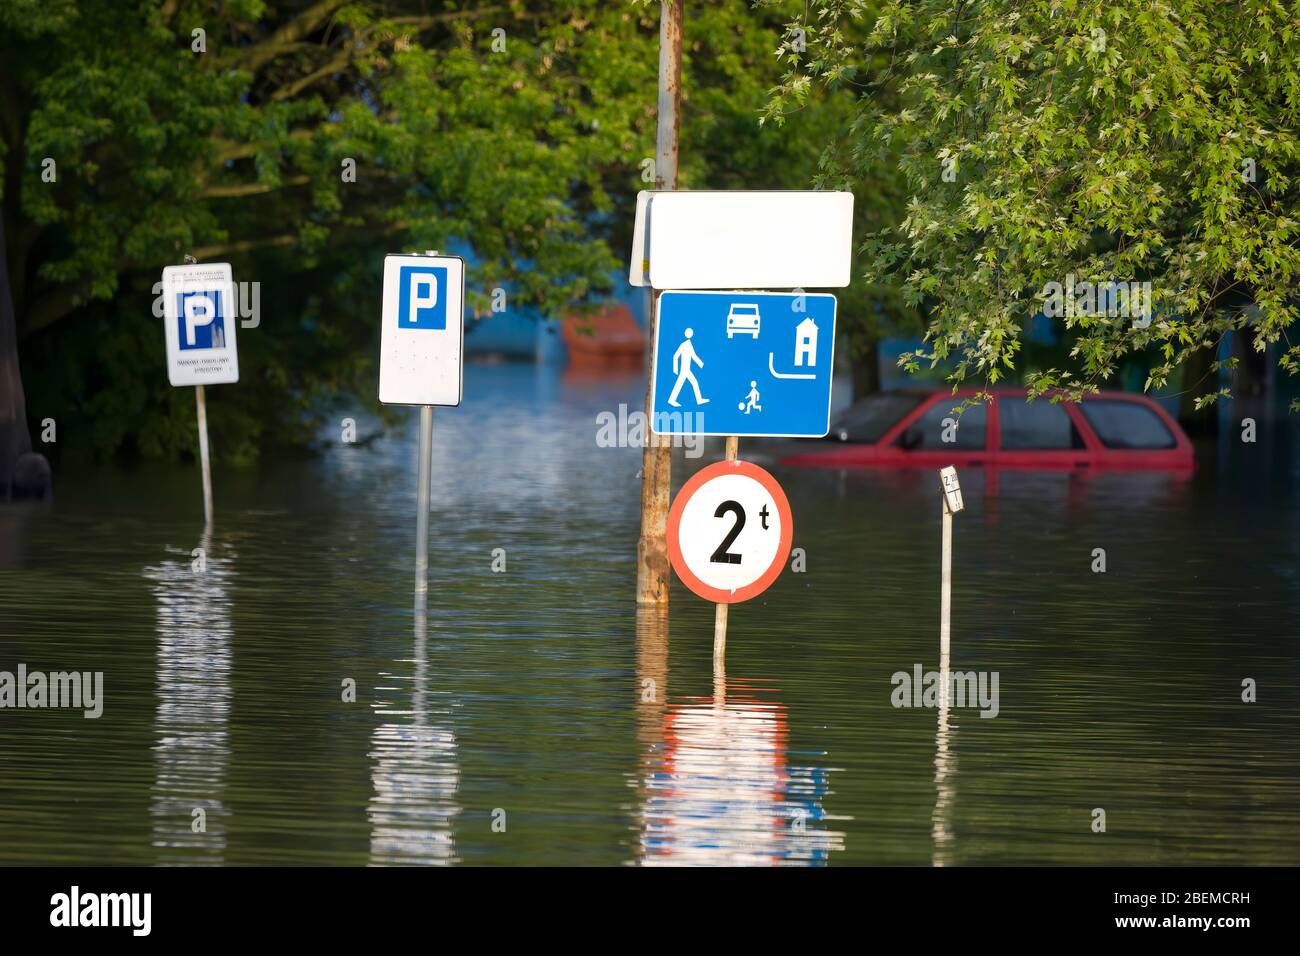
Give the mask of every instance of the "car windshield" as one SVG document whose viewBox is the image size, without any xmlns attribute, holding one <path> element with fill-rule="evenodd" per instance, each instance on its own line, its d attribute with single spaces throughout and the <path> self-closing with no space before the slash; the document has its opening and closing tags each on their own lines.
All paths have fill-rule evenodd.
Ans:
<svg viewBox="0 0 1300 956">
<path fill-rule="evenodd" d="M 894 425 L 922 401 L 922 396 L 912 394 L 884 392 L 866 398 L 839 413 L 835 418 L 830 429 L 830 436 L 841 441 L 854 442 L 877 442 L 890 427 Z"/>
</svg>

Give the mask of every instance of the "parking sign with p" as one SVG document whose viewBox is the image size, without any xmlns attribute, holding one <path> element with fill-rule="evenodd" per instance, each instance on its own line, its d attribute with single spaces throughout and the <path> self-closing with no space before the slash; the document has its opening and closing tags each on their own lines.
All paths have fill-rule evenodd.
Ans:
<svg viewBox="0 0 1300 956">
<path fill-rule="evenodd" d="M 236 335 L 235 297 L 231 265 L 226 262 L 166 267 L 163 271 L 163 293 L 169 380 L 172 385 L 179 386 L 236 383 L 239 377 Z"/>
<path fill-rule="evenodd" d="M 446 296 L 440 294 L 440 289 L 446 289 L 448 269 L 444 267 L 416 266 L 401 266 L 399 272 L 400 301 L 398 314 L 400 326 L 404 328 L 446 329 Z"/>
<path fill-rule="evenodd" d="M 385 258 L 383 286 L 379 399 L 384 404 L 459 406 L 462 392 L 464 260 L 455 256 L 390 255 Z"/>
</svg>

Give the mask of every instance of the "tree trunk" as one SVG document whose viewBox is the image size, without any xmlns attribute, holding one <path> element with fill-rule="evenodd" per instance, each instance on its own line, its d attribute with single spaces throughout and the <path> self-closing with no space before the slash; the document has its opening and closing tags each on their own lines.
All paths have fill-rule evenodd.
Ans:
<svg viewBox="0 0 1300 956">
<path fill-rule="evenodd" d="M 646 390 L 647 424 L 643 454 L 640 534 L 637 552 L 637 604 L 667 607 L 671 580 L 666 538 L 667 517 L 670 505 L 672 451 L 671 440 L 654 434 L 648 419 L 654 414 L 650 402 L 653 380 L 648 368 Z M 657 190 L 677 189 L 681 86 L 681 58 L 684 15 L 683 0 L 662 0 L 660 14 L 660 35 L 655 173 Z M 647 327 L 649 347 L 646 354 L 650 362 L 657 333 L 657 289 L 651 293 Z"/>
<path fill-rule="evenodd" d="M 1266 351 L 1256 350 L 1253 330 L 1241 329 L 1233 332 L 1233 354 L 1240 360 L 1233 379 L 1232 389 L 1234 397 L 1261 397 L 1269 391 L 1270 364 Z"/>
<path fill-rule="evenodd" d="M 852 397 L 854 402 L 881 389 L 881 377 L 879 367 L 879 341 L 873 339 L 865 348 L 853 354 L 851 367 Z"/>
<path fill-rule="evenodd" d="M 19 458 L 31 452 L 32 446 L 26 416 L 25 401 L 18 360 L 16 322 L 9 274 L 3 220 L 0 216 L 0 499 L 8 498 Z"/>
<path fill-rule="evenodd" d="M 1183 365 L 1183 374 L 1178 419 L 1189 434 L 1213 434 L 1217 431 L 1218 411 L 1217 403 L 1206 406 L 1199 410 L 1194 407 L 1195 399 L 1199 396 L 1218 389 L 1217 373 L 1210 372 L 1210 367 L 1217 357 L 1217 350 L 1213 347 L 1201 349 L 1190 355 Z"/>
</svg>

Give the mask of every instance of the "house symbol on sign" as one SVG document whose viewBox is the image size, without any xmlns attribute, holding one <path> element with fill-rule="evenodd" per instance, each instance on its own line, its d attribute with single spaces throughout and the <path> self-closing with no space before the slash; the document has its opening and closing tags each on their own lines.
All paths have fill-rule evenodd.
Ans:
<svg viewBox="0 0 1300 956">
<path fill-rule="evenodd" d="M 794 364 L 797 367 L 806 365 L 810 367 L 816 365 L 816 353 L 818 328 L 811 317 L 807 317 L 796 326 L 796 340 Z"/>
</svg>

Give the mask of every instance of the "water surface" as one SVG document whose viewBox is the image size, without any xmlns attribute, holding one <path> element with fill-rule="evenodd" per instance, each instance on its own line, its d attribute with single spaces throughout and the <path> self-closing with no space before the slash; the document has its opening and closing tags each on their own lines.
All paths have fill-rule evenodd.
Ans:
<svg viewBox="0 0 1300 956">
<path fill-rule="evenodd" d="M 547 367 L 488 365 L 467 368 L 465 406 L 436 412 L 429 607 L 417 616 L 413 600 L 415 420 L 364 447 L 336 447 L 309 461 L 269 461 L 245 470 L 215 468 L 217 524 L 206 534 L 193 466 L 107 467 L 58 475 L 53 507 L 0 509 L 0 669 L 104 671 L 105 705 L 98 721 L 71 710 L 0 710 L 0 863 L 165 864 L 649 864 L 1294 863 L 1300 860 L 1300 693 L 1297 689 L 1297 509 L 1292 425 L 1264 434 L 1257 446 L 1203 448 L 1195 476 L 965 471 L 966 510 L 956 520 L 952 668 L 999 673 L 999 715 L 987 720 L 975 708 L 894 708 L 892 674 L 938 667 L 939 491 L 933 472 L 774 470 L 790 497 L 806 571 L 785 573 L 764 596 L 733 609 L 725 676 L 711 671 L 712 608 L 675 584 L 671 614 L 637 613 L 634 601 L 640 450 L 598 447 L 596 414 L 642 400 L 641 379 L 573 379 Z M 702 460 L 675 459 L 675 484 L 721 451 L 715 441 Z M 1258 683 L 1258 703 L 1241 702 L 1244 678 Z M 1094 808 L 1106 809 L 1106 833 L 1093 833 Z M 1092 572 L 1095 548 L 1105 548 L 1107 572 Z M 210 415 L 219 417 L 221 389 L 211 390 Z"/>
</svg>

